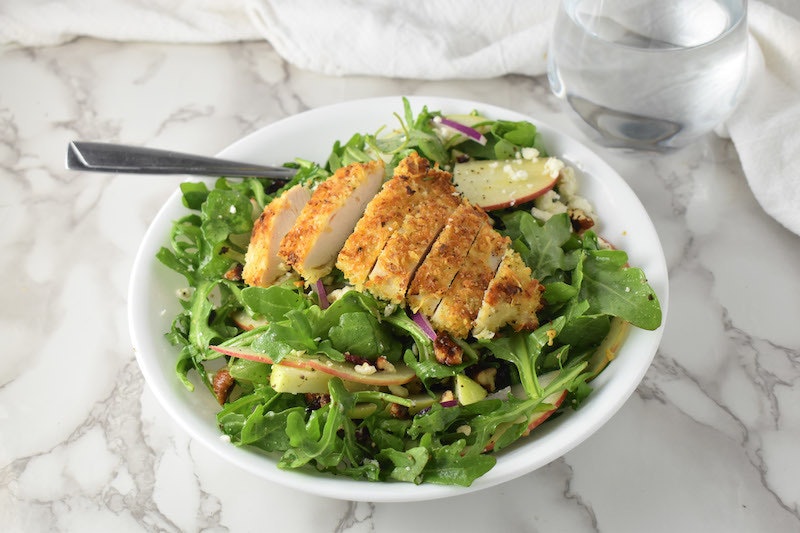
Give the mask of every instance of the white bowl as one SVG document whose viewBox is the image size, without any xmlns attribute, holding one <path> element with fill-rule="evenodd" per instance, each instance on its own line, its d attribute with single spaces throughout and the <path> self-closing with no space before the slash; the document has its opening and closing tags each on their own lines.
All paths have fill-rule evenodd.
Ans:
<svg viewBox="0 0 800 533">
<path fill-rule="evenodd" d="M 614 361 L 592 384 L 595 390 L 581 408 L 540 426 L 530 437 L 498 454 L 496 466 L 468 488 L 423 484 L 366 482 L 316 473 L 280 470 L 276 458 L 250 449 L 237 447 L 221 439 L 215 416 L 220 406 L 201 385 L 193 392 L 187 391 L 174 374 L 177 351 L 164 337 L 179 307 L 175 294 L 186 283 L 182 277 L 160 264 L 154 257 L 160 246 L 166 246 L 172 222 L 186 213 L 178 190 L 167 199 L 146 233 L 135 260 L 129 288 L 129 325 L 137 360 L 146 381 L 161 405 L 193 438 L 203 443 L 225 460 L 249 472 L 285 486 L 322 496 L 359 501 L 414 501 L 448 497 L 491 487 L 530 472 L 569 452 L 601 427 L 623 404 L 639 384 L 654 357 L 665 325 L 652 332 L 633 328 Z M 467 113 L 476 109 L 490 118 L 531 121 L 540 129 L 548 151 L 576 165 L 582 193 L 594 203 L 599 217 L 598 233 L 629 253 L 630 263 L 643 269 L 659 298 L 665 319 L 669 295 L 667 269 L 659 238 L 642 204 L 620 176 L 588 148 L 533 117 L 477 102 L 431 97 L 411 97 L 410 102 L 415 114 L 424 106 L 447 113 Z M 285 119 L 250 134 L 218 154 L 222 157 L 263 164 L 280 164 L 298 157 L 324 163 L 335 140 L 346 141 L 354 132 L 373 133 L 382 125 L 395 126 L 393 113 L 403 113 L 400 96 L 353 101 L 311 110 Z"/>
</svg>

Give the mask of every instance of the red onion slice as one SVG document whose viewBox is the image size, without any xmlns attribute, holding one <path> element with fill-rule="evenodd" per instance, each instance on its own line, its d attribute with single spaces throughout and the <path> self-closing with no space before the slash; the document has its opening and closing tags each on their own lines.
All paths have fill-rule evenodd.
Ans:
<svg viewBox="0 0 800 533">
<path fill-rule="evenodd" d="M 470 139 L 482 145 L 486 145 L 487 139 L 481 132 L 473 128 L 447 118 L 438 116 L 434 118 L 435 122 L 458 132 L 464 135 Z"/>
<path fill-rule="evenodd" d="M 418 312 L 412 315 L 412 319 L 425 333 L 432 341 L 436 340 L 437 335 L 427 317 Z"/>
<path fill-rule="evenodd" d="M 455 400 L 450 400 L 442 402 L 440 402 L 443 408 L 444 407 L 445 408 L 454 407 L 458 405 L 458 401 L 454 399 Z"/>
<path fill-rule="evenodd" d="M 323 280 L 319 280 L 312 286 L 312 290 L 317 294 L 319 301 L 320 308 L 324 310 L 328 308 L 330 304 L 327 295 L 325 287 L 322 281 Z"/>
</svg>

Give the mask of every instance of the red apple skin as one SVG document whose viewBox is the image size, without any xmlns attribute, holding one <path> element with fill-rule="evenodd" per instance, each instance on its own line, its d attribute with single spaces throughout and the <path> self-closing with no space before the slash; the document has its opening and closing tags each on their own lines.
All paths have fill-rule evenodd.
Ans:
<svg viewBox="0 0 800 533">
<path fill-rule="evenodd" d="M 556 392 L 545 398 L 544 402 L 555 406 L 551 409 L 544 412 L 537 412 L 532 415 L 529 421 L 527 429 L 522 433 L 521 437 L 527 437 L 533 429 L 548 419 L 562 405 L 568 394 L 567 390 Z M 498 428 L 483 451 L 488 452 L 493 451 L 495 443 L 507 428 Z"/>
<path fill-rule="evenodd" d="M 528 436 L 531 430 L 532 430 L 550 417 L 563 403 L 567 396 L 567 391 L 565 390 L 560 392 L 555 393 L 546 399 L 545 402 L 555 406 L 554 408 L 542 413 L 537 413 L 532 417 L 527 429 L 521 436 Z"/>
<path fill-rule="evenodd" d="M 507 201 L 490 205 L 478 205 L 486 211 L 490 211 L 502 209 L 529 202 L 535 199 L 549 191 L 554 187 L 557 180 L 553 178 L 553 181 L 547 186 L 537 191 L 518 198 L 510 199 Z"/>
<path fill-rule="evenodd" d="M 324 360 L 320 358 L 312 357 L 300 359 L 285 357 L 278 364 L 297 368 L 314 369 L 340 378 L 347 381 L 376 386 L 403 385 L 413 380 L 416 376 L 411 368 L 403 364 L 395 364 L 395 372 L 381 371 L 370 374 L 361 374 L 355 371 L 354 367 L 347 364 Z M 267 355 L 244 347 L 211 346 L 211 349 L 228 356 L 235 357 L 268 364 L 274 364 L 273 360 Z"/>
<path fill-rule="evenodd" d="M 488 211 L 505 208 L 528 202 L 540 196 L 555 186 L 558 176 L 547 169 L 547 160 L 543 159 L 527 160 L 469 161 L 455 165 L 453 176 L 453 180 L 456 187 L 471 203 Z M 515 177 L 515 172 L 525 172 L 524 177 L 519 178 Z"/>
</svg>

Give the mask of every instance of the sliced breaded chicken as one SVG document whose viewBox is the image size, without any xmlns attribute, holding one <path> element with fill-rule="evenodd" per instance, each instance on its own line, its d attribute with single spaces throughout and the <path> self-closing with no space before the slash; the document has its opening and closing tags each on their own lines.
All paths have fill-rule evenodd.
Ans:
<svg viewBox="0 0 800 533">
<path fill-rule="evenodd" d="M 486 291 L 472 331 L 473 336 L 477 338 L 491 338 L 500 327 L 509 324 L 517 331 L 535 329 L 538 325 L 537 311 L 541 306 L 541 287 L 537 280 L 532 278 L 531 270 L 515 250 L 508 248 L 498 269 Z"/>
<path fill-rule="evenodd" d="M 310 190 L 300 185 L 296 185 L 268 204 L 254 224 L 246 254 L 242 277 L 246 284 L 254 286 L 269 286 L 288 270 L 278 255 L 279 248 L 281 241 L 295 222 L 303 208 L 311 197 Z"/>
<path fill-rule="evenodd" d="M 403 160 L 395 169 L 393 178 L 386 182 L 379 193 L 368 204 L 362 217 L 338 254 L 336 265 L 345 275 L 349 282 L 359 290 L 363 289 L 364 284 L 385 245 L 394 232 L 400 228 L 407 214 L 411 212 L 421 198 L 417 193 L 421 177 L 426 175 L 429 168 L 429 162 L 415 153 Z"/>
<path fill-rule="evenodd" d="M 454 211 L 415 274 L 406 295 L 406 301 L 413 312 L 420 312 L 426 316 L 431 316 L 465 260 L 469 250 L 482 226 L 488 223 L 488 216 L 479 208 L 473 206 L 464 200 Z"/>
<path fill-rule="evenodd" d="M 365 164 L 355 163 L 339 169 L 333 175 L 318 186 L 301 212 L 295 224 L 281 241 L 279 255 L 286 263 L 293 268 L 310 284 L 331 272 L 338 253 L 361 217 L 367 204 L 375 195 L 380 187 L 384 177 L 384 162 L 377 160 Z"/>
<path fill-rule="evenodd" d="M 449 332 L 455 338 L 465 338 L 469 333 L 481 307 L 484 294 L 495 274 L 510 243 L 510 239 L 502 236 L 487 223 L 480 230 L 468 253 L 466 258 L 447 291 L 430 319 L 435 329 Z"/>
<path fill-rule="evenodd" d="M 451 181 L 451 174 L 435 169 L 429 169 L 424 176 L 418 179 L 419 183 L 415 195 L 417 199 L 410 213 L 406 215 L 400 227 L 391 235 L 377 259 L 364 286 L 373 295 L 396 304 L 402 303 L 412 276 L 455 209 L 460 205 L 461 200 Z"/>
</svg>

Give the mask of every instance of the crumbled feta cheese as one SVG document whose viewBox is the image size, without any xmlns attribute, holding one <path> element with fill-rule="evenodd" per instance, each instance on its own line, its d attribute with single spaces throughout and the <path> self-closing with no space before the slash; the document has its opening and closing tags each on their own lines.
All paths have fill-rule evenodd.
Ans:
<svg viewBox="0 0 800 533">
<path fill-rule="evenodd" d="M 237 210 L 235 206 L 233 205 L 231 205 L 229 209 L 229 212 L 232 214 L 236 214 Z"/>
<path fill-rule="evenodd" d="M 227 443 L 229 443 L 231 442 L 231 438 L 229 435 L 225 434 L 221 434 L 219 437 L 220 441 Z"/>
<path fill-rule="evenodd" d="M 524 159 L 532 161 L 536 161 L 539 157 L 540 153 L 537 149 L 528 147 L 522 148 L 521 154 Z"/>
<path fill-rule="evenodd" d="M 332 303 L 341 298 L 343 295 L 352 290 L 354 290 L 354 287 L 350 285 L 347 285 L 339 289 L 336 289 L 331 291 L 327 294 L 329 302 Z"/>
<path fill-rule="evenodd" d="M 552 178 L 557 178 L 560 172 L 564 167 L 564 163 L 560 160 L 554 157 L 549 157 L 544 166 L 544 172 Z"/>
<path fill-rule="evenodd" d="M 371 375 L 376 373 L 377 371 L 376 367 L 366 362 L 362 363 L 353 367 L 356 373 L 364 375 Z"/>
<path fill-rule="evenodd" d="M 541 220 L 547 220 L 554 215 L 567 212 L 567 208 L 565 204 L 560 201 L 561 197 L 555 190 L 550 190 L 534 200 L 534 206 L 531 210 L 532 215 Z"/>
</svg>

